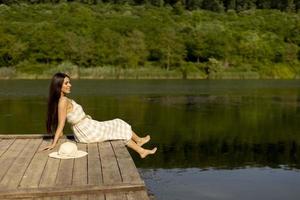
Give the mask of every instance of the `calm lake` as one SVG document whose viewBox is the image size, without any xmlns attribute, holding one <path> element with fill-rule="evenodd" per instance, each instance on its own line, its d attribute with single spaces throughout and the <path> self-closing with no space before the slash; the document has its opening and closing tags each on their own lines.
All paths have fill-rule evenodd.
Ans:
<svg viewBox="0 0 300 200">
<path fill-rule="evenodd" d="M 120 118 L 132 125 L 133 130 L 141 135 L 151 134 L 152 140 L 146 147 L 158 146 L 158 153 L 141 161 L 134 152 L 130 151 L 141 174 L 147 186 L 156 199 L 169 200 L 183 199 L 194 200 L 261 200 L 300 200 L 300 81 L 248 80 L 218 80 L 214 81 L 200 80 L 73 80 L 71 98 L 83 106 L 85 112 L 100 121 Z M 45 133 L 46 104 L 49 80 L 0 80 L 0 134 L 40 134 Z M 64 132 L 71 133 L 69 125 Z"/>
</svg>

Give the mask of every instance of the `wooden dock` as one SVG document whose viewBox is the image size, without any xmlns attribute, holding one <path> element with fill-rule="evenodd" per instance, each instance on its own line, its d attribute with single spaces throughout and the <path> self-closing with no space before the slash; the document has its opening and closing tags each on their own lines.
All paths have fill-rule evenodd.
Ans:
<svg viewBox="0 0 300 200">
<path fill-rule="evenodd" d="M 123 142 L 121 141 L 112 141 L 100 143 L 83 144 L 77 143 L 78 149 L 88 152 L 87 156 L 81 158 L 71 159 L 55 159 L 48 156 L 50 152 L 57 151 L 61 143 L 73 139 L 65 137 L 59 140 L 59 144 L 52 151 L 38 151 L 43 147 L 51 143 L 52 139 L 42 135 L 0 135 L 0 199 L 70 199 L 75 200 L 79 199 L 120 200 L 149 200 L 144 182 L 141 178 L 133 161 Z"/>
</svg>

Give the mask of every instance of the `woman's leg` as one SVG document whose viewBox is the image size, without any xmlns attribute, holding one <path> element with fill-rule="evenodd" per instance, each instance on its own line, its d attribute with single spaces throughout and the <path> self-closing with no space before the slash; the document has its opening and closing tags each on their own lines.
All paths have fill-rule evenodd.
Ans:
<svg viewBox="0 0 300 200">
<path fill-rule="evenodd" d="M 136 142 L 137 145 L 141 146 L 150 141 L 151 137 L 150 139 L 150 135 L 148 135 L 144 137 L 139 137 L 133 130 L 132 133 L 132 137 L 131 139 L 135 142 Z"/>
<path fill-rule="evenodd" d="M 138 153 L 139 153 L 141 158 L 144 158 L 150 154 L 154 154 L 155 153 L 157 149 L 156 147 L 151 150 L 145 149 L 140 146 L 131 139 L 131 140 L 128 141 L 127 146 L 129 147 Z"/>
</svg>

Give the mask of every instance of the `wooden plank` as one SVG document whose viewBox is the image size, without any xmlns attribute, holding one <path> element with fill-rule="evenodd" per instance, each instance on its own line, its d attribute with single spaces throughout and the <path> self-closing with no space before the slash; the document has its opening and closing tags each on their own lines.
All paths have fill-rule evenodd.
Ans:
<svg viewBox="0 0 300 200">
<path fill-rule="evenodd" d="M 110 142 L 103 142 L 98 144 L 101 159 L 102 167 L 103 173 L 102 171 L 103 176 L 103 180 L 104 184 L 113 184 L 120 183 L 123 181 L 122 180 L 117 162 L 115 155 Z"/>
<path fill-rule="evenodd" d="M 61 200 L 62 199 L 61 196 L 53 196 L 49 197 L 44 197 L 38 198 L 34 198 L 34 200 L 38 199 L 39 200 Z"/>
<path fill-rule="evenodd" d="M 107 185 L 97 185 L 73 186 L 71 185 L 62 187 L 60 186 L 45 187 L 33 188 L 26 188 L 10 189 L 6 189 L 0 188 L 0 199 L 9 198 L 23 198 L 42 197 L 49 196 L 68 195 L 87 194 L 87 193 L 91 194 L 101 192 L 105 193 L 122 192 L 145 190 L 145 185 L 141 184 L 129 184 L 119 183 L 121 184 Z"/>
<path fill-rule="evenodd" d="M 56 180 L 56 184 L 61 186 L 70 185 L 72 184 L 73 166 L 74 164 L 74 159 L 61 159 L 58 171 Z"/>
<path fill-rule="evenodd" d="M 123 182 L 128 183 L 134 183 L 132 182 L 139 183 L 144 183 L 142 179 L 141 179 L 137 169 L 126 147 L 125 146 L 123 141 L 112 141 L 111 143 L 113 147 L 118 163 L 123 181 Z"/>
<path fill-rule="evenodd" d="M 50 158 L 52 157 L 47 156 L 47 162 L 43 172 L 41 178 L 39 185 L 39 187 L 47 187 L 55 185 L 55 183 L 59 167 L 60 161 L 60 159 Z M 59 147 L 61 143 L 65 142 L 65 139 L 60 139 L 54 149 L 50 151 L 45 151 L 49 153 L 48 154 L 51 152 L 58 151 Z"/>
<path fill-rule="evenodd" d="M 61 159 L 59 167 L 57 174 L 56 181 L 56 185 L 65 186 L 67 185 L 71 185 L 72 183 L 73 170 L 74 164 L 74 159 Z M 67 142 L 67 140 L 62 140 L 61 143 Z"/>
<path fill-rule="evenodd" d="M 33 200 L 33 198 L 20 198 L 17 200 Z"/>
<path fill-rule="evenodd" d="M 127 200 L 149 200 L 149 197 L 146 191 L 145 190 L 143 191 L 131 191 L 127 193 Z"/>
<path fill-rule="evenodd" d="M 30 164 L 25 172 L 20 184 L 21 189 L 22 188 L 27 187 L 38 187 L 41 177 L 48 159 L 48 154 L 52 152 L 53 152 L 53 150 L 51 151 L 40 151 L 36 152 Z M 39 150 L 44 147 L 47 146 L 53 142 L 50 140 L 43 140 L 41 146 L 40 144 Z"/>
<path fill-rule="evenodd" d="M 126 200 L 126 194 L 124 193 L 109 193 L 105 194 L 105 200 Z"/>
<path fill-rule="evenodd" d="M 48 134 L 0 134 L 0 138 L 3 139 L 14 139 L 12 138 L 19 139 L 37 139 L 44 138 L 53 139 L 54 135 Z M 72 138 L 74 138 L 74 135 L 72 134 L 66 134 L 62 136 L 61 139 Z"/>
<path fill-rule="evenodd" d="M 52 200 L 53 198 L 61 200 L 62 199 L 79 200 L 105 200 L 105 195 L 103 194 L 83 194 L 81 195 L 67 195 L 52 197 L 36 198 L 33 199 L 36 200 L 47 200 L 45 199 L 49 200 Z"/>
<path fill-rule="evenodd" d="M 8 198 L 10 199 L 23 198 L 46 199 L 70 199 L 74 200 L 79 199 L 119 200 L 126 199 L 135 199 L 144 200 L 149 199 L 145 190 L 145 184 L 141 179 L 131 157 L 122 141 L 87 144 L 77 144 L 78 149 L 89 152 L 88 156 L 82 158 L 62 160 L 48 157 L 49 152 L 57 151 L 61 143 L 65 142 L 67 139 L 61 139 L 54 149 L 50 151 L 37 152 L 38 149 L 52 142 L 51 140 L 33 139 L 0 139 L 0 176 L 2 172 L 3 179 L 0 178 L 0 184 L 14 186 L 10 188 L 0 187 L 0 199 Z M 5 148 L 3 144 L 3 152 L 1 157 L 1 145 L 3 140 L 10 141 Z M 12 177 L 12 182 L 8 177 Z M 17 184 L 21 187 L 16 188 Z"/>
<path fill-rule="evenodd" d="M 71 197 L 67 195 L 63 195 L 59 197 L 57 197 L 61 200 L 70 200 L 71 198 Z"/>
<path fill-rule="evenodd" d="M 86 194 L 82 194 L 84 195 L 71 195 L 70 198 L 72 200 L 88 200 L 88 195 Z"/>
<path fill-rule="evenodd" d="M 88 149 L 88 184 L 91 185 L 98 185 L 102 183 L 103 183 L 102 173 L 101 164 L 97 143 L 92 143 L 87 145 Z"/>
<path fill-rule="evenodd" d="M 34 200 L 38 199 L 39 200 L 62 200 L 62 196 L 57 196 L 53 197 L 48 197 L 34 198 Z M 70 198 L 69 197 L 65 198 L 64 196 L 64 198 L 69 200 Z"/>
<path fill-rule="evenodd" d="M 1 166 L 0 171 L 0 179 L 1 181 L 4 175 L 5 175 L 7 171 L 19 154 L 21 152 L 28 142 L 28 140 L 16 140 L 10 147 L 0 158 L 0 162 Z"/>
<path fill-rule="evenodd" d="M 59 166 L 60 160 L 58 159 L 48 157 L 48 159 L 42 175 L 41 178 L 39 185 L 39 187 L 48 187 L 54 185 L 55 185 L 55 181 L 56 179 L 57 173 Z"/>
<path fill-rule="evenodd" d="M 20 182 L 21 178 L 22 178 L 25 171 L 37 149 L 41 143 L 43 141 L 40 139 L 30 139 L 29 141 L 23 150 L 18 156 L 10 168 L 6 173 L 6 174 L 2 179 L 1 184 L 0 182 L 0 187 L 11 188 L 16 188 Z"/>
<path fill-rule="evenodd" d="M 72 185 L 86 185 L 88 181 L 87 174 L 87 156 L 83 156 L 85 157 L 77 158 L 74 161 L 74 167 L 73 176 Z M 85 144 L 79 143 L 78 145 L 77 143 L 78 150 L 87 151 L 87 145 Z"/>
<path fill-rule="evenodd" d="M 88 196 L 88 200 L 105 200 L 105 195 L 103 194 L 89 194 Z"/>
<path fill-rule="evenodd" d="M 0 158 L 1 156 L 1 155 L 5 153 L 15 140 L 13 139 L 2 139 L 0 142 Z"/>
</svg>

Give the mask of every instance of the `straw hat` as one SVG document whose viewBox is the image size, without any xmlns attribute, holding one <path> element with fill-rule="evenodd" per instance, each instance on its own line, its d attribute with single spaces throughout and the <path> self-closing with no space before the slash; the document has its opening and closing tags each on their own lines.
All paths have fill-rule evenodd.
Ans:
<svg viewBox="0 0 300 200">
<path fill-rule="evenodd" d="M 70 142 L 66 142 L 62 144 L 61 144 L 59 148 L 58 152 L 53 152 L 48 155 L 53 158 L 64 159 L 69 159 L 82 157 L 87 155 L 89 153 L 82 151 L 78 150 L 76 144 Z"/>
</svg>

